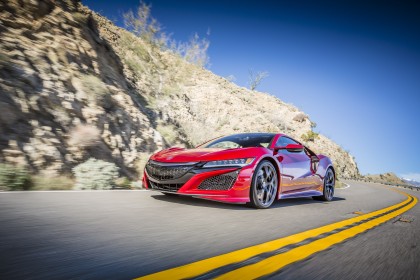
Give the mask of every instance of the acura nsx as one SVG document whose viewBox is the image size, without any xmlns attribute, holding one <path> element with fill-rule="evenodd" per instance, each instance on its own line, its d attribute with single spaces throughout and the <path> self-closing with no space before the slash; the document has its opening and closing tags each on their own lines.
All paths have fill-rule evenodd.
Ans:
<svg viewBox="0 0 420 280">
<path fill-rule="evenodd" d="M 248 203 L 256 208 L 268 208 L 278 199 L 300 197 L 312 197 L 317 200 L 329 201 L 333 199 L 335 183 L 335 172 L 332 162 L 328 157 L 321 154 L 316 154 L 307 147 L 285 134 L 265 133 L 242 133 L 213 139 L 193 149 L 177 148 L 170 148 L 153 154 L 148 161 L 144 170 L 143 185 L 148 189 L 158 191 L 170 195 L 185 195 L 199 198 L 231 203 Z"/>
</svg>

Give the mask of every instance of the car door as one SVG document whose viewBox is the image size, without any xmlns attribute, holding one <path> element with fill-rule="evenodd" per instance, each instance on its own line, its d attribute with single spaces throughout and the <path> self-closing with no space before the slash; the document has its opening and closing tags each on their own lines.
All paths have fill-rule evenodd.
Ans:
<svg viewBox="0 0 420 280">
<path fill-rule="evenodd" d="M 304 150 L 302 151 L 289 151 L 285 149 L 280 149 L 275 156 L 281 164 L 281 190 L 283 194 L 292 193 L 307 190 L 311 185 L 313 174 L 311 167 L 312 162 L 311 159 Z M 290 144 L 300 144 L 287 136 L 281 136 L 277 141 L 275 147 L 284 147 Z"/>
</svg>

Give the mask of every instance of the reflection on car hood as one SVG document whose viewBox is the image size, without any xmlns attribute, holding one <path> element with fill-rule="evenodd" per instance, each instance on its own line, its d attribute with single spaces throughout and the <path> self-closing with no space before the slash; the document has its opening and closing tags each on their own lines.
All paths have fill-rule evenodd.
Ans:
<svg viewBox="0 0 420 280">
<path fill-rule="evenodd" d="M 182 149 L 184 148 L 172 148 L 161 151 L 155 154 L 150 158 L 153 160 L 163 162 L 170 162 L 174 163 L 191 162 L 207 161 L 228 159 L 243 158 L 256 156 L 269 150 L 265 148 L 255 147 L 251 147 L 249 148 L 236 148 L 232 149 L 212 148 Z"/>
</svg>

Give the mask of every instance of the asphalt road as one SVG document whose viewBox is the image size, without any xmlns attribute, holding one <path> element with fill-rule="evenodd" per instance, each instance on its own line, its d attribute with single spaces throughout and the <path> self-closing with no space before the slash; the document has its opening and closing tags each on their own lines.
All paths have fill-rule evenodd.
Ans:
<svg viewBox="0 0 420 280">
<path fill-rule="evenodd" d="M 283 200 L 275 203 L 271 209 L 257 210 L 238 205 L 223 204 L 184 197 L 168 197 L 155 192 L 143 191 L 63 192 L 36 192 L 0 193 L 0 279 L 130 279 L 236 250 L 353 217 L 398 203 L 406 199 L 403 195 L 389 190 L 379 185 L 349 181 L 350 188 L 336 191 L 336 198 L 331 202 L 319 202 L 308 198 Z M 270 279 L 420 279 L 420 205 L 403 214 L 402 222 L 397 218 L 304 260 L 288 266 L 272 275 Z M 420 198 L 420 191 L 402 190 L 408 193 Z"/>
</svg>

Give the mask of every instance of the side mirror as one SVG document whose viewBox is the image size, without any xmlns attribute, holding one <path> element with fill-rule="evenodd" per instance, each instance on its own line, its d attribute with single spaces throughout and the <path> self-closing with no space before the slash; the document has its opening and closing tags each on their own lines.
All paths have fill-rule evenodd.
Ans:
<svg viewBox="0 0 420 280">
<path fill-rule="evenodd" d="M 297 152 L 295 153 L 302 152 L 304 150 L 304 146 L 299 144 L 288 144 L 287 146 L 277 147 L 274 148 L 274 151 L 277 152 L 279 150 L 287 150 L 289 152 Z"/>
</svg>

